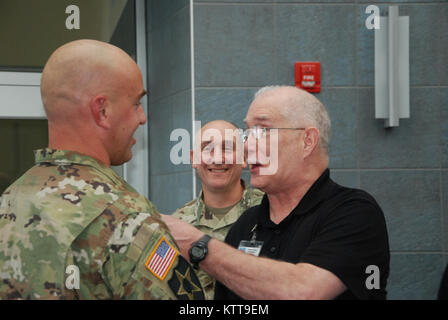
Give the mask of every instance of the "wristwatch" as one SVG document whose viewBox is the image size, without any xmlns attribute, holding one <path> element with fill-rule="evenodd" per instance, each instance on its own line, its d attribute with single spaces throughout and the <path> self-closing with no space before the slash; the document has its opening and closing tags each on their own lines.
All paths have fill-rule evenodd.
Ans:
<svg viewBox="0 0 448 320">
<path fill-rule="evenodd" d="M 205 259 L 208 252 L 208 243 L 211 239 L 212 238 L 208 235 L 204 235 L 202 238 L 192 244 L 191 248 L 189 249 L 189 253 L 190 261 L 195 269 L 199 269 L 199 265 L 198 264 Z"/>
</svg>

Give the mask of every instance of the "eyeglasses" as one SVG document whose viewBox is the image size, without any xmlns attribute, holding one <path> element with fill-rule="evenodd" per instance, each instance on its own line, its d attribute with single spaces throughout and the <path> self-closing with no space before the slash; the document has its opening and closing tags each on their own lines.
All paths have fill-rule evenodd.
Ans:
<svg viewBox="0 0 448 320">
<path fill-rule="evenodd" d="M 243 143 L 247 141 L 248 137 L 252 134 L 255 138 L 257 140 L 261 139 L 265 137 L 267 132 L 274 129 L 277 130 L 304 130 L 307 128 L 270 128 L 254 126 L 254 127 L 243 130 L 242 135 L 242 137 Z"/>
</svg>

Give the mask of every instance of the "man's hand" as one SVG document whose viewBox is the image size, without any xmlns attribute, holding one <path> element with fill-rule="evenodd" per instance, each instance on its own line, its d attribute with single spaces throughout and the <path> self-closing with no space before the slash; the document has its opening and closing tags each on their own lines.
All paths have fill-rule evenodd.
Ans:
<svg viewBox="0 0 448 320">
<path fill-rule="evenodd" d="M 187 223 L 181 220 L 176 218 L 169 215 L 161 214 L 163 220 L 169 228 L 171 232 L 180 249 L 182 255 L 189 261 L 189 254 L 188 252 L 192 244 L 193 243 L 201 238 L 205 234 Z"/>
</svg>

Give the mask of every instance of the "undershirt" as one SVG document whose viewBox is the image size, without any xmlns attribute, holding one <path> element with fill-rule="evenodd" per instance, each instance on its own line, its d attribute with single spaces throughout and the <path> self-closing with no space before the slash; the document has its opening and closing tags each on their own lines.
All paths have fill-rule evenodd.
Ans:
<svg viewBox="0 0 448 320">
<path fill-rule="evenodd" d="M 211 207 L 206 204 L 205 205 L 206 212 L 207 211 L 211 213 L 211 214 L 220 220 L 236 205 L 239 201 L 238 202 L 228 207 L 222 208 L 217 208 Z"/>
</svg>

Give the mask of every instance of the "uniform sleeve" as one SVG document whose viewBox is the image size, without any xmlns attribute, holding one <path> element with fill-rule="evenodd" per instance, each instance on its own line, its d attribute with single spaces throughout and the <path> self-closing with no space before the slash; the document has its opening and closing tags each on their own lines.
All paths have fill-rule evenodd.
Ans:
<svg viewBox="0 0 448 320">
<path fill-rule="evenodd" d="M 367 299 L 386 295 L 385 287 L 389 269 L 389 249 L 387 232 L 383 214 L 379 208 L 372 204 L 364 201 L 352 201 L 334 210 L 324 219 L 310 244 L 302 256 L 300 262 L 312 264 L 327 270 L 337 276 L 358 299 Z M 373 290 L 381 290 L 382 295 L 377 292 L 373 295 Z M 374 271 L 379 269 L 379 274 Z"/>
<path fill-rule="evenodd" d="M 179 253 L 178 247 L 169 232 L 167 227 L 161 220 L 158 214 L 138 213 L 133 220 L 121 223 L 109 241 L 107 249 L 106 261 L 103 267 L 104 277 L 112 290 L 115 299 L 131 299 L 135 300 L 148 299 L 184 299 L 188 300 L 199 299 L 204 299 L 203 291 L 199 281 L 192 267 Z"/>
</svg>

